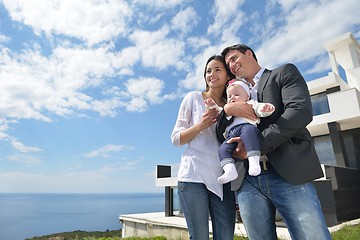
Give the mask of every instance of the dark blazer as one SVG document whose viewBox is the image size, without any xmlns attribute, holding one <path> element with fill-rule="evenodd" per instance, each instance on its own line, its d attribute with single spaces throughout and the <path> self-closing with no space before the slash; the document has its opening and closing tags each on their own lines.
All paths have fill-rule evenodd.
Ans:
<svg viewBox="0 0 360 240">
<path fill-rule="evenodd" d="M 296 185 L 308 182 L 323 176 L 323 174 L 318 157 L 315 151 L 314 144 L 310 134 L 306 127 L 312 120 L 312 106 L 310 96 L 306 82 L 294 64 L 287 64 L 272 70 L 265 70 L 260 79 L 257 95 L 259 102 L 265 102 L 272 103 L 275 107 L 275 112 L 268 117 L 262 118 L 258 126 L 260 132 L 259 139 L 261 143 L 261 150 L 263 157 L 267 157 L 275 171 L 288 182 Z M 222 115 L 219 120 L 217 129 L 223 129 L 227 123 Z M 238 180 L 242 182 L 243 172 L 240 168 L 244 168 L 241 162 L 238 167 L 241 172 Z"/>
</svg>

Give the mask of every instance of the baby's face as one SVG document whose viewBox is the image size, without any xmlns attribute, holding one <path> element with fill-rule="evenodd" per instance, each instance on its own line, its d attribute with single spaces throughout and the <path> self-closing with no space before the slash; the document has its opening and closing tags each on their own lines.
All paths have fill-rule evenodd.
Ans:
<svg viewBox="0 0 360 240">
<path fill-rule="evenodd" d="M 234 102 L 245 102 L 249 100 L 249 97 L 247 93 L 244 89 L 244 88 L 239 85 L 236 85 L 236 84 L 227 88 L 227 103 Z"/>
</svg>

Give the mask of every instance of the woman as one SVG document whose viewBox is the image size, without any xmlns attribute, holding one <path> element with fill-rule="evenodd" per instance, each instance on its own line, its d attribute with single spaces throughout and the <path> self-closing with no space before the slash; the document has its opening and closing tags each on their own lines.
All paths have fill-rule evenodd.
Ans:
<svg viewBox="0 0 360 240">
<path fill-rule="evenodd" d="M 211 97 L 219 106 L 223 107 L 226 101 L 225 86 L 228 80 L 235 77 L 227 69 L 223 56 L 215 55 L 209 58 L 205 66 L 204 76 L 206 85 L 205 92 L 194 91 L 187 94 L 184 98 L 180 106 L 178 116 L 171 137 L 172 143 L 177 146 L 188 145 L 182 156 L 178 174 L 178 191 L 181 208 L 185 216 L 188 228 L 190 239 L 199 240 L 205 240 L 209 239 L 209 213 L 212 221 L 213 237 L 214 240 L 233 240 L 234 236 L 235 216 L 235 198 L 229 183 L 225 185 L 218 183 L 217 179 L 223 172 L 218 155 L 219 144 L 216 137 L 215 129 L 218 113 L 216 109 L 211 109 L 207 110 L 203 101 Z"/>
</svg>

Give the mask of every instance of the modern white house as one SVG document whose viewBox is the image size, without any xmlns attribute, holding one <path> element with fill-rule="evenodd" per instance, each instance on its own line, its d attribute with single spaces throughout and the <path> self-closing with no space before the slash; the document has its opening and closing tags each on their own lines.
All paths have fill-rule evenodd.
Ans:
<svg viewBox="0 0 360 240">
<path fill-rule="evenodd" d="M 327 76 L 307 82 L 312 99 L 314 114 L 313 120 L 308 126 L 308 128 L 314 138 L 317 152 L 320 158 L 321 163 L 326 165 L 343 167 L 360 168 L 360 45 L 351 33 L 347 33 L 325 44 L 329 56 L 332 70 Z"/>
<path fill-rule="evenodd" d="M 312 100 L 314 117 L 308 128 L 314 140 L 317 153 L 324 167 L 325 177 L 321 180 L 315 182 L 327 222 L 329 226 L 345 221 L 360 217 L 360 207 L 358 203 L 360 202 L 360 46 L 358 42 L 351 33 L 346 33 L 326 43 L 325 48 L 328 52 L 332 71 L 327 76 L 307 82 Z"/>
<path fill-rule="evenodd" d="M 360 45 L 351 33 L 346 33 L 325 43 L 325 48 L 328 52 L 330 60 L 331 70 L 327 76 L 307 82 L 313 105 L 313 121 L 307 126 L 314 140 L 316 150 L 323 168 L 325 177 L 314 181 L 320 199 L 327 224 L 330 227 L 345 221 L 360 218 L 360 94 Z M 156 168 L 156 177 L 155 182 L 156 186 L 165 188 L 165 217 L 175 216 L 179 214 L 179 209 L 176 191 L 177 185 L 177 177 L 171 175 L 171 167 L 159 165 Z M 135 224 L 131 224 L 126 217 L 122 219 L 124 232 L 129 231 L 125 226 L 131 226 L 133 232 Z"/>
</svg>

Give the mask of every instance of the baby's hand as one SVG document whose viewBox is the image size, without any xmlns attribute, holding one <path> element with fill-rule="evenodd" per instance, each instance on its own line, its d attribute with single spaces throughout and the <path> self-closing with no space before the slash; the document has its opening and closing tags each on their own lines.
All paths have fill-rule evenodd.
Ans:
<svg viewBox="0 0 360 240">
<path fill-rule="evenodd" d="M 273 113 L 275 110 L 275 106 L 273 104 L 269 103 L 265 103 L 263 106 L 263 108 L 259 111 L 264 112 Z"/>
<path fill-rule="evenodd" d="M 211 98 L 207 98 L 209 99 L 205 99 L 204 101 L 206 108 L 206 110 L 210 110 L 211 109 L 216 108 L 216 104 L 214 100 Z"/>
<path fill-rule="evenodd" d="M 204 102 L 207 112 L 208 111 L 212 109 L 216 109 L 219 114 L 220 114 L 220 113 L 222 110 L 222 108 L 217 105 L 215 101 L 211 98 L 207 98 L 209 99 L 205 99 Z"/>
</svg>

